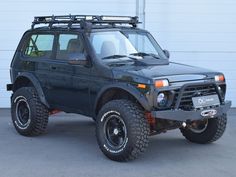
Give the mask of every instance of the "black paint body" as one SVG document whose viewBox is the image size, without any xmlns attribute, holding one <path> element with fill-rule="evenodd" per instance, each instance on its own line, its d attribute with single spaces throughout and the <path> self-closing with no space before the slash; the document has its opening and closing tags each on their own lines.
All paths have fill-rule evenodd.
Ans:
<svg viewBox="0 0 236 177">
<path fill-rule="evenodd" d="M 24 34 L 15 54 L 11 64 L 11 77 L 12 85 L 8 85 L 8 89 L 14 91 L 14 85 L 20 78 L 27 78 L 34 86 L 39 94 L 41 101 L 50 109 L 58 109 L 66 112 L 79 113 L 87 116 L 94 117 L 96 116 L 96 109 L 99 103 L 99 101 L 107 90 L 116 89 L 118 88 L 127 92 L 131 95 L 148 111 L 155 111 L 159 109 L 155 105 L 157 93 L 162 91 L 153 86 L 156 79 L 168 79 L 170 83 L 170 86 L 164 89 L 168 90 L 180 88 L 185 84 L 191 82 L 196 82 L 203 83 L 208 82 L 216 84 L 214 81 L 214 76 L 221 73 L 201 68 L 170 62 L 167 60 L 163 63 L 157 62 L 156 64 L 146 65 L 130 65 L 118 67 L 110 67 L 101 62 L 96 56 L 88 39 L 89 32 L 79 28 L 71 28 L 71 29 L 60 27 L 51 28 L 45 27 L 28 30 L 25 34 Z M 29 57 L 25 57 L 23 53 L 23 49 L 26 44 L 27 39 L 33 34 L 40 34 L 38 33 L 52 34 L 56 35 L 63 33 L 79 34 L 83 36 L 85 45 L 87 63 L 85 65 L 73 64 L 66 61 L 56 60 L 55 59 L 56 44 L 57 36 L 54 41 L 54 51 L 50 59 L 41 58 L 36 60 Z M 125 32 L 129 30 L 147 33 L 147 31 L 136 28 L 120 27 L 114 27 L 104 28 L 106 27 L 99 29 L 92 29 L 92 31 L 111 31 L 116 30 Z M 140 83 L 147 85 L 148 90 L 142 90 L 136 87 Z M 220 84 L 225 85 L 225 83 Z"/>
</svg>

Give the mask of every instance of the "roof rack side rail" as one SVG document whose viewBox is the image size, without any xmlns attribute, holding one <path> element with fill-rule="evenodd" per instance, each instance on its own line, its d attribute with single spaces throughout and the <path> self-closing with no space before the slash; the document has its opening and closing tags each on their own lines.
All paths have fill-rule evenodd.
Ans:
<svg viewBox="0 0 236 177">
<path fill-rule="evenodd" d="M 33 20 L 31 28 L 34 29 L 35 25 L 44 24 L 48 24 L 48 28 L 52 28 L 54 24 L 67 24 L 69 29 L 70 28 L 71 28 L 73 24 L 80 24 L 82 28 L 86 26 L 85 23 L 98 24 L 109 24 L 113 25 L 118 24 L 126 24 L 134 26 L 132 27 L 137 27 L 137 24 L 140 23 L 137 16 L 132 17 L 130 16 L 108 16 L 102 15 L 104 16 L 92 15 L 61 15 L 57 16 L 51 15 L 53 16 L 38 16 L 34 17 L 34 22 Z M 91 26 L 92 25 L 87 25 L 87 26 Z"/>
</svg>

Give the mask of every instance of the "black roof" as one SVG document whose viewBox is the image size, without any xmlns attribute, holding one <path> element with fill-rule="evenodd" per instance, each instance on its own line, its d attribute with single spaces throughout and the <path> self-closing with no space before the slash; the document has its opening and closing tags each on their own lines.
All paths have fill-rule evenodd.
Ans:
<svg viewBox="0 0 236 177">
<path fill-rule="evenodd" d="M 86 30 L 84 29 L 79 26 L 73 26 L 72 28 L 68 28 L 67 25 L 60 25 L 58 26 L 54 26 L 50 28 L 48 26 L 44 26 L 31 29 L 28 30 L 31 31 L 73 31 Z M 138 28 L 123 26 L 115 26 L 107 25 L 103 25 L 101 26 L 94 26 L 88 31 L 105 30 L 131 30 L 146 31 L 146 30 Z"/>
</svg>

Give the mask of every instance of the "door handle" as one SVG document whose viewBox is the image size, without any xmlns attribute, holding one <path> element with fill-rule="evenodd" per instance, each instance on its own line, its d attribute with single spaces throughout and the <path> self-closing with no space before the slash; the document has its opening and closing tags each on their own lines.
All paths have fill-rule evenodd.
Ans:
<svg viewBox="0 0 236 177">
<path fill-rule="evenodd" d="M 54 66 L 49 67 L 53 70 L 56 70 L 58 68 Z"/>
</svg>

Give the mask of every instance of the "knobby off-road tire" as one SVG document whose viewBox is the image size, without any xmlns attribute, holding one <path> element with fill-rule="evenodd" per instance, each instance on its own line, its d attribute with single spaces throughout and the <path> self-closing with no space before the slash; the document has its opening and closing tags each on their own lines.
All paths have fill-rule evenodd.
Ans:
<svg viewBox="0 0 236 177">
<path fill-rule="evenodd" d="M 128 100 L 114 100 L 105 104 L 99 112 L 96 122 L 96 135 L 99 146 L 101 150 L 109 159 L 117 161 L 127 161 L 132 160 L 138 157 L 141 153 L 145 151 L 148 145 L 149 139 L 148 140 L 150 130 L 149 125 L 147 121 L 144 116 L 144 112 L 139 105 Z"/>
<path fill-rule="evenodd" d="M 191 142 L 202 144 L 210 143 L 215 141 L 219 139 L 223 134 L 226 128 L 227 121 L 227 117 L 225 114 L 221 116 L 222 117 L 208 119 L 208 122 L 206 127 L 204 131 L 202 132 L 197 133 L 187 128 L 182 128 L 180 129 L 184 137 Z"/>
<path fill-rule="evenodd" d="M 49 113 L 48 110 L 45 105 L 42 104 L 35 89 L 32 87 L 23 87 L 14 92 L 13 94 L 11 102 L 11 108 L 12 120 L 15 127 L 18 133 L 25 136 L 36 136 L 41 134 L 45 132 L 47 126 Z"/>
</svg>

